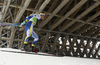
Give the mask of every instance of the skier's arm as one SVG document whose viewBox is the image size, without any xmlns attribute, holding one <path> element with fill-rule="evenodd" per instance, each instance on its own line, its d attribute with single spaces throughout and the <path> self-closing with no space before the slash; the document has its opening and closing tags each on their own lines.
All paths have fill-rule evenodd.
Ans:
<svg viewBox="0 0 100 65">
<path fill-rule="evenodd" d="M 21 27 L 26 24 L 26 21 L 23 21 L 20 26 Z"/>
<path fill-rule="evenodd" d="M 27 16 L 24 21 L 23 21 L 19 27 L 21 27 L 27 23 L 32 16 L 30 15 L 31 16 Z"/>
<path fill-rule="evenodd" d="M 21 27 L 26 24 L 26 21 L 23 21 L 20 25 L 19 27 Z"/>
</svg>

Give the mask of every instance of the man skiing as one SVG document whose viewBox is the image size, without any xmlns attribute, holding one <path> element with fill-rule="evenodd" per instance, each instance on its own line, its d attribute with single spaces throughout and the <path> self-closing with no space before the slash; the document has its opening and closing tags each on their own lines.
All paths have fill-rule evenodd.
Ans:
<svg viewBox="0 0 100 65">
<path fill-rule="evenodd" d="M 40 14 L 32 14 L 26 17 L 25 20 L 21 23 L 20 27 L 22 27 L 24 24 L 26 24 L 25 26 L 25 30 L 27 35 L 24 41 L 24 45 L 22 50 L 24 50 L 24 51 L 30 51 L 27 48 L 28 47 L 28 42 L 30 38 L 33 37 L 34 39 L 31 46 L 31 52 L 33 52 L 34 51 L 34 48 L 39 38 L 38 35 L 34 32 L 33 27 L 38 22 L 38 20 L 42 19 L 43 20 L 45 16 L 45 14 L 41 13 Z M 27 23 L 27 24 L 26 23 Z"/>
</svg>

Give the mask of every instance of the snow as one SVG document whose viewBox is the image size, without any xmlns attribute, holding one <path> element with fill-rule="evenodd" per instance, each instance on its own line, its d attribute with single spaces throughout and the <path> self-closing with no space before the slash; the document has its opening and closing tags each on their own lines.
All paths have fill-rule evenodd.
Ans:
<svg viewBox="0 0 100 65">
<path fill-rule="evenodd" d="M 93 59 L 85 58 L 71 57 L 65 56 L 61 57 L 47 56 L 38 55 L 26 54 L 17 53 L 5 52 L 0 51 L 0 65 L 100 65 L 100 59 Z M 2 50 L 8 50 L 19 51 L 19 50 L 8 48 L 0 48 L 0 50 L 4 49 Z"/>
</svg>

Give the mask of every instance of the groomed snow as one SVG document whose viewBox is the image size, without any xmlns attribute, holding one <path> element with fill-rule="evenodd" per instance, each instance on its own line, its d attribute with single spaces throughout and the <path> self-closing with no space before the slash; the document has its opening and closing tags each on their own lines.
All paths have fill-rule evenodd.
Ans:
<svg viewBox="0 0 100 65">
<path fill-rule="evenodd" d="M 94 59 L 82 58 L 70 57 L 66 56 L 62 57 L 46 56 L 39 55 L 25 54 L 18 53 L 4 52 L 0 51 L 0 65 L 100 65 L 100 59 Z M 19 51 L 19 50 L 8 48 L 0 48 L 1 51 L 2 49 L 5 50 L 10 50 Z"/>
</svg>

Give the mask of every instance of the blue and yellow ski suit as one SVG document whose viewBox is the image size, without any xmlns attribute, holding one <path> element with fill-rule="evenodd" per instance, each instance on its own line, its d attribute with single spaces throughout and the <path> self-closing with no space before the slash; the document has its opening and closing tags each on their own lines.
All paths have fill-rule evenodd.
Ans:
<svg viewBox="0 0 100 65">
<path fill-rule="evenodd" d="M 28 44 L 29 39 L 32 37 L 34 38 L 33 43 L 32 41 L 32 46 L 35 46 L 39 38 L 37 34 L 34 32 L 33 27 L 38 21 L 39 19 L 40 21 L 41 17 L 39 14 L 32 14 L 28 16 L 27 16 L 24 21 L 23 23 L 24 25 L 27 21 L 27 24 L 25 26 L 26 33 L 27 35 L 24 41 L 24 44 Z"/>
</svg>

